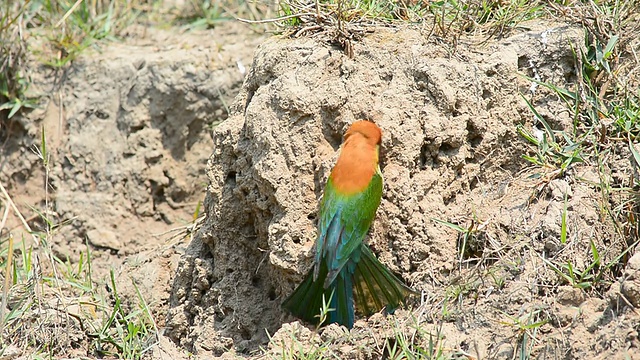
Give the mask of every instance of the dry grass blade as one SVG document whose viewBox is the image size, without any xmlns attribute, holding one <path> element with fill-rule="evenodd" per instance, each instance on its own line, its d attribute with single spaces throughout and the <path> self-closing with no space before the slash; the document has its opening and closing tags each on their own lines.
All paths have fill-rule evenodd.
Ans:
<svg viewBox="0 0 640 360">
<path fill-rule="evenodd" d="M 77 0 L 74 4 L 64 15 L 55 25 L 55 27 L 60 27 L 77 8 L 84 0 Z"/>
<path fill-rule="evenodd" d="M 12 271 L 11 271 L 13 255 L 13 235 L 9 233 L 8 246 L 8 252 L 6 262 L 6 268 L 3 287 L 2 292 L 2 298 L 0 310 L 0 342 L 4 343 L 5 312 L 9 291 L 12 281 Z M 2 222 L 0 225 L 0 233 L 2 229 L 3 229 L 7 219 L 9 207 L 5 207 L 5 211 L 3 217 Z"/>
<path fill-rule="evenodd" d="M 316 15 L 313 13 L 299 13 L 297 14 L 293 14 L 275 18 L 260 20 L 252 20 L 240 18 L 237 18 L 238 21 L 251 24 L 276 23 L 278 23 L 286 20 L 312 15 Z M 282 26 L 284 25 L 279 25 Z"/>
<path fill-rule="evenodd" d="M 18 217 L 24 227 L 32 236 L 34 242 L 34 246 L 37 247 L 41 244 L 38 238 L 34 233 L 25 218 L 24 218 L 15 204 L 12 200 L 2 183 L 0 183 L 0 191 L 4 195 L 5 199 Z"/>
</svg>

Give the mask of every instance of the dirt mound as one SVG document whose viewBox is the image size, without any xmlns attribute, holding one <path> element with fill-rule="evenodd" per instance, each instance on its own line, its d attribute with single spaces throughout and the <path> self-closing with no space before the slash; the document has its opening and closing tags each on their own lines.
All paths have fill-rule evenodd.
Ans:
<svg viewBox="0 0 640 360">
<path fill-rule="evenodd" d="M 119 294 L 136 305 L 138 297 L 131 281 L 136 281 L 146 300 L 152 307 L 158 323 L 163 325 L 169 296 L 170 280 L 175 270 L 179 248 L 168 247 L 168 239 L 176 232 L 167 231 L 190 223 L 207 183 L 205 168 L 212 149 L 211 129 L 228 116 L 228 107 L 240 89 L 255 48 L 261 40 L 240 23 L 222 23 L 213 30 L 182 33 L 133 26 L 126 42 L 109 44 L 98 51 L 87 51 L 69 66 L 53 70 L 32 59 L 30 96 L 38 97 L 41 108 L 2 121 L 0 167 L 0 179 L 34 230 L 43 232 L 47 225 L 34 209 L 48 209 L 41 213 L 54 224 L 49 238 L 54 254 L 70 264 L 77 264 L 90 245 L 94 281 L 109 284 L 108 277 L 110 268 L 115 267 Z M 43 129 L 49 161 L 47 178 L 39 154 Z M 14 238 L 21 239 L 19 225 L 11 217 L 7 228 L 15 230 Z"/>
<path fill-rule="evenodd" d="M 562 210 L 567 197 L 570 220 L 595 227 L 591 233 L 572 228 L 572 246 L 587 250 L 575 252 L 583 265 L 591 236 L 599 247 L 611 246 L 610 259 L 623 244 L 609 244 L 601 236 L 609 225 L 599 225 L 595 187 L 585 182 L 557 179 L 543 187 L 521 156 L 529 151 L 527 144 L 515 131 L 518 124 L 533 126 L 532 114 L 520 94 L 530 99 L 552 126 L 561 129 L 572 124 L 562 102 L 521 74 L 561 86 L 577 81 L 571 44 L 581 44 L 582 30 L 562 25 L 552 27 L 529 24 L 532 28 L 499 41 L 460 43 L 455 51 L 414 29 L 378 30 L 355 43 L 353 60 L 334 46 L 311 39 L 272 38 L 259 47 L 246 82 L 234 104 L 232 116 L 214 130 L 214 150 L 208 172 L 210 182 L 205 202 L 206 222 L 180 262 L 171 297 L 171 307 L 167 324 L 170 337 L 196 354 L 221 354 L 234 346 L 236 352 L 250 351 L 267 339 L 264 329 L 272 333 L 290 319 L 279 306 L 310 267 L 318 200 L 348 124 L 363 117 L 374 120 L 383 130 L 382 170 L 385 178 L 385 194 L 368 242 L 381 260 L 435 303 L 420 306 L 430 315 L 424 321 L 434 321 L 433 310 L 449 300 L 452 312 L 446 315 L 445 332 L 449 329 L 452 346 L 487 356 L 516 351 L 517 326 L 498 326 L 502 322 L 528 315 L 533 322 L 543 312 L 554 313 L 556 289 L 546 289 L 541 279 L 557 279 L 557 274 L 542 261 L 540 256 L 555 256 L 564 250 L 558 243 Z M 617 336 L 605 313 L 607 302 L 560 290 L 565 306 L 581 306 L 582 315 L 591 318 L 590 325 L 570 320 L 550 322 L 542 328 L 549 340 L 535 343 L 536 350 L 560 353 L 575 351 L 575 358 L 584 358 L 592 351 L 578 346 L 586 332 L 601 331 L 595 351 L 626 349 L 630 342 L 609 343 Z M 476 231 L 469 244 L 461 244 L 459 234 L 433 218 L 466 226 L 474 220 Z M 566 326 L 574 326 L 575 342 L 559 343 Z M 531 203 L 531 197 L 541 192 L 545 194 Z M 486 283 L 490 271 L 495 284 Z M 448 294 L 457 287 L 458 297 Z M 593 324 L 608 324 L 604 329 Z"/>
</svg>

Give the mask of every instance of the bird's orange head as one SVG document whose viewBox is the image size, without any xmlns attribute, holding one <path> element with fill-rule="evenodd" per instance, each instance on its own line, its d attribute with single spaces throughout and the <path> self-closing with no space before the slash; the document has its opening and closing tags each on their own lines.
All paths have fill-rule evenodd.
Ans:
<svg viewBox="0 0 640 360">
<path fill-rule="evenodd" d="M 370 121 L 365 120 L 361 120 L 352 124 L 348 129 L 345 134 L 345 143 L 353 134 L 359 134 L 365 137 L 367 143 L 373 146 L 380 145 L 381 141 L 382 134 L 381 130 L 377 125 Z"/>
<path fill-rule="evenodd" d="M 382 133 L 379 127 L 372 122 L 363 120 L 354 123 L 349 127 L 345 134 L 341 153 L 336 164 L 331 173 L 330 179 L 337 190 L 343 194 L 352 194 L 365 190 L 375 173 L 379 171 L 378 162 Z"/>
</svg>

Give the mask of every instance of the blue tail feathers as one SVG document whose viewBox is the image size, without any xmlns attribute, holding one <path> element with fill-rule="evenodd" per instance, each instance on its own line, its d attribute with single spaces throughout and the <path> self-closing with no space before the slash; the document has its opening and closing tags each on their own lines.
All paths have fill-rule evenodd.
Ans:
<svg viewBox="0 0 640 360">
<path fill-rule="evenodd" d="M 403 303 L 407 296 L 415 292 L 395 276 L 380 262 L 366 245 L 362 244 L 360 249 L 362 254 L 356 264 L 350 264 L 344 267 L 328 287 L 324 289 L 324 284 L 328 273 L 327 266 L 322 260 L 317 277 L 314 282 L 314 272 L 312 268 L 303 281 L 281 305 L 295 316 L 308 322 L 315 324 L 319 323 L 323 300 L 329 303 L 330 310 L 326 323 L 337 323 L 352 329 L 355 320 L 354 311 L 354 301 L 359 313 L 368 316 L 384 308 L 390 313 Z"/>
</svg>

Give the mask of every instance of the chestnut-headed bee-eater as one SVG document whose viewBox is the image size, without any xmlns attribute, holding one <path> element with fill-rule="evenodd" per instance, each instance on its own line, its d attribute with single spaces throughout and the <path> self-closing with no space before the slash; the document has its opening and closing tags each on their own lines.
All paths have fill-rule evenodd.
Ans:
<svg viewBox="0 0 640 360">
<path fill-rule="evenodd" d="M 329 177 L 319 209 L 318 233 L 315 245 L 315 263 L 305 279 L 283 303 L 283 307 L 296 316 L 311 323 L 319 323 L 321 308 L 329 309 L 324 324 L 337 323 L 352 329 L 355 320 L 354 303 L 359 312 L 367 316 L 384 308 L 388 312 L 392 312 L 414 291 L 408 287 L 378 260 L 368 246 L 363 242 L 372 223 L 381 201 L 383 186 L 383 179 L 379 165 L 379 153 L 382 135 L 380 128 L 371 121 L 362 120 L 354 123 L 347 130 L 338 160 Z"/>
</svg>

